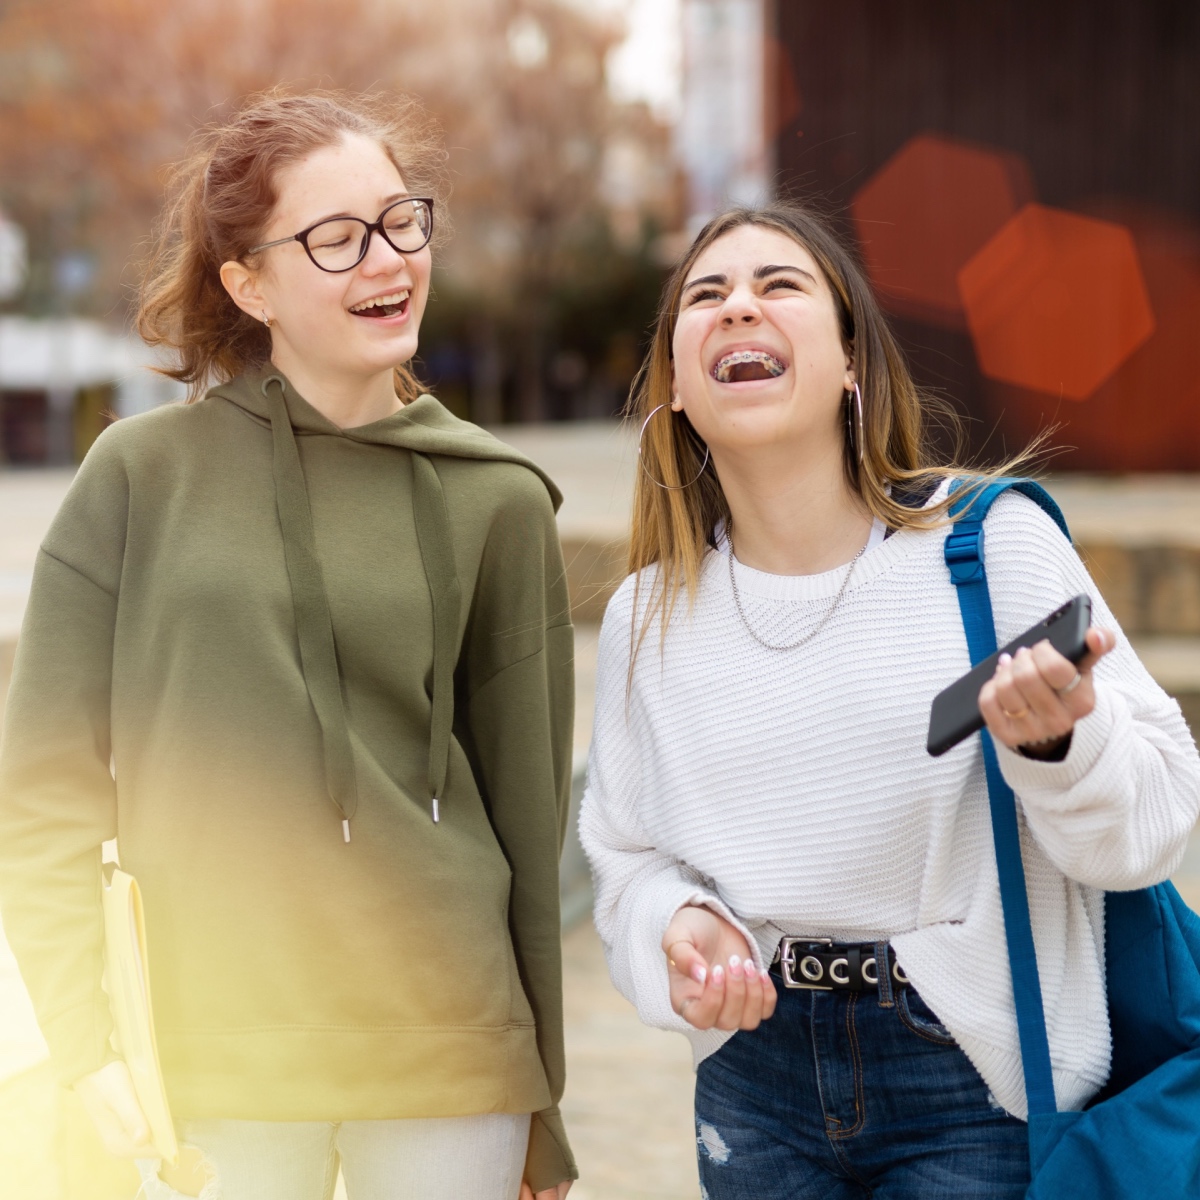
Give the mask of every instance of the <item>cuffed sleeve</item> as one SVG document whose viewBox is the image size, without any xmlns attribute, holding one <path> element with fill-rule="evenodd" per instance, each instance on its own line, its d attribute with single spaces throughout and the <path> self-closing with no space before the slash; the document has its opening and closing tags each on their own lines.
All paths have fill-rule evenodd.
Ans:
<svg viewBox="0 0 1200 1200">
<path fill-rule="evenodd" d="M 1116 632 L 1116 646 L 1094 667 L 1095 709 L 1075 725 L 1068 753 L 1059 763 L 1030 759 L 996 742 L 1001 771 L 1019 798 L 1033 836 L 1052 863 L 1070 879 L 1103 890 L 1130 890 L 1161 882 L 1177 867 L 1200 809 L 1200 773 L 1193 740 L 1177 703 L 1163 692 L 1142 665 L 1080 559 L 1040 510 L 1033 523 L 1024 522 L 1024 547 L 1005 545 L 1006 528 L 1002 520 L 987 549 L 1010 562 L 1028 562 L 1029 580 L 1003 594 L 993 587 L 998 639 L 1002 644 L 1035 621 L 1017 595 L 1021 591 L 1044 607 L 1048 574 L 1062 580 L 1050 594 L 1089 594 L 1093 605 L 1093 623 Z M 1006 496 L 997 502 L 996 513 L 1002 515 L 1001 505 L 1031 505 L 1023 498 Z"/>
<path fill-rule="evenodd" d="M 1076 725 L 1068 754 L 1060 764 L 1030 760 L 1001 745 L 998 749 L 1002 770 L 1022 803 L 1031 830 L 1049 859 L 1068 877 L 1086 885 L 1107 890 L 1129 890 L 1152 885 L 1168 877 L 1180 861 L 1196 817 L 1196 803 L 1190 799 L 1197 786 L 1189 754 L 1168 732 L 1170 724 L 1184 723 L 1176 705 L 1165 696 L 1161 724 L 1134 720 L 1120 691 L 1097 680 L 1095 710 Z"/>
<path fill-rule="evenodd" d="M 529 1144 L 526 1161 L 525 1176 L 534 1192 L 548 1189 L 565 1180 L 578 1178 L 578 1174 L 558 1106 L 554 1105 L 532 1115 Z"/>
</svg>

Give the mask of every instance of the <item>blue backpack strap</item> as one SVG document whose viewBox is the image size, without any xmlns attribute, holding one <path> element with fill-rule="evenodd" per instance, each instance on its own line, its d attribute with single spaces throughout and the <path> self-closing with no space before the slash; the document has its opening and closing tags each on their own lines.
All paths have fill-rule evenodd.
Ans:
<svg viewBox="0 0 1200 1200">
<path fill-rule="evenodd" d="M 1029 1113 L 1033 1117 L 1057 1111 L 1041 989 L 1020 846 L 1015 795 L 1003 777 L 990 733 L 985 728 L 981 734 L 992 826 Z M 1069 539 L 1069 532 L 1059 507 L 1040 485 L 1025 479 L 1001 479 L 982 485 L 958 478 L 951 484 L 950 495 L 962 494 L 948 509 L 953 522 L 944 544 L 944 556 L 957 592 L 972 666 L 987 658 L 998 649 L 983 556 L 983 526 L 990 507 L 1006 490 L 1018 490 L 1043 508 Z"/>
</svg>

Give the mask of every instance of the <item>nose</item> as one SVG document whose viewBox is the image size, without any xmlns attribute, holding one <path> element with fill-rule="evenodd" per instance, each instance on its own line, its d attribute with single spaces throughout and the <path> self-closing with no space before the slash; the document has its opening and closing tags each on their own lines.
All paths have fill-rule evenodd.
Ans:
<svg viewBox="0 0 1200 1200">
<path fill-rule="evenodd" d="M 359 265 L 359 269 L 367 275 L 388 274 L 395 272 L 400 265 L 407 265 L 407 259 L 404 253 L 391 246 L 377 230 L 371 230 L 366 254 Z"/>
<path fill-rule="evenodd" d="M 761 321 L 761 311 L 757 298 L 748 287 L 738 287 L 733 290 L 725 301 L 721 317 L 721 323 L 726 329 L 738 326 L 751 326 Z"/>
</svg>

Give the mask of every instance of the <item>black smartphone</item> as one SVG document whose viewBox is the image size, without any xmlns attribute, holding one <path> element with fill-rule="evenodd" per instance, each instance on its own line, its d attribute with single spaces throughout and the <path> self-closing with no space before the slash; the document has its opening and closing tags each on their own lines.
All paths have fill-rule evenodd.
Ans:
<svg viewBox="0 0 1200 1200">
<path fill-rule="evenodd" d="M 932 703 L 927 743 L 928 754 L 938 757 L 973 733 L 983 728 L 985 723 L 978 707 L 978 698 L 981 688 L 993 676 L 1000 653 L 1014 654 L 1019 649 L 1046 640 L 1061 654 L 1074 664 L 1080 662 L 1087 653 L 1086 634 L 1091 622 L 1091 601 L 1089 596 L 1081 593 L 982 662 L 937 695 Z"/>
</svg>

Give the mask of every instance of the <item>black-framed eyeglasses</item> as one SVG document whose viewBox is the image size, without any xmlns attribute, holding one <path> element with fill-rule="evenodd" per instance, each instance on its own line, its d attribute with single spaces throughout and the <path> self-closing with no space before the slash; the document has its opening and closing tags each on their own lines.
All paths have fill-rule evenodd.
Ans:
<svg viewBox="0 0 1200 1200">
<path fill-rule="evenodd" d="M 401 253 L 414 253 L 428 244 L 433 232 L 433 200 L 429 198 L 405 198 L 387 207 L 373 223 L 355 217 L 339 217 L 323 220 L 292 236 L 274 240 L 252 248 L 249 253 L 254 254 L 269 248 L 295 241 L 302 245 L 313 263 L 321 270 L 332 273 L 348 271 L 358 265 L 367 255 L 372 233 L 378 233 L 392 248 Z"/>
</svg>

